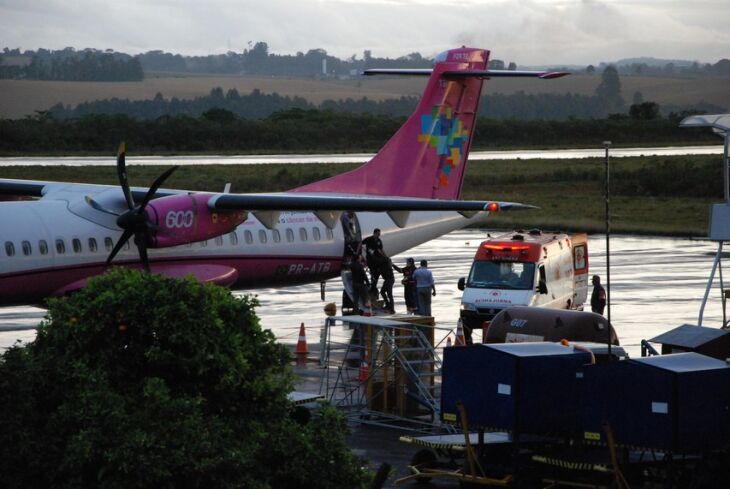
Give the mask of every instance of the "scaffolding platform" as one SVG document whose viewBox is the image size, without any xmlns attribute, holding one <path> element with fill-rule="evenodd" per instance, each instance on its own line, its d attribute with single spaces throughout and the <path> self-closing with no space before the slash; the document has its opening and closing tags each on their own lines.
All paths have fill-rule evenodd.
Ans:
<svg viewBox="0 0 730 489">
<path fill-rule="evenodd" d="M 331 403 L 341 409 L 351 421 L 414 431 L 423 434 L 455 433 L 455 427 L 441 423 L 440 408 L 440 389 L 441 359 L 434 348 L 434 323 L 431 317 L 399 315 L 395 318 L 384 316 L 333 316 L 326 319 L 320 340 L 320 362 L 323 369 L 320 391 Z M 350 332 L 348 343 L 337 343 L 332 340 L 332 331 L 338 327 Z"/>
</svg>

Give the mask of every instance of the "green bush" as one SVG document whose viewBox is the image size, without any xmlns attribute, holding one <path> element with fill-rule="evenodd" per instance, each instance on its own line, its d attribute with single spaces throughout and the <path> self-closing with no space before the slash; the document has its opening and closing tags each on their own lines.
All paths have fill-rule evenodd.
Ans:
<svg viewBox="0 0 730 489">
<path fill-rule="evenodd" d="M 340 416 L 331 407 L 303 427 L 290 418 L 292 407 L 286 397 L 293 384 L 288 351 L 277 343 L 271 331 L 262 330 L 254 313 L 255 299 L 234 297 L 224 288 L 200 285 L 192 279 L 174 280 L 119 268 L 90 281 L 85 289 L 68 298 L 51 300 L 47 318 L 40 326 L 35 342 L 11 348 L 0 359 L 0 486 L 7 488 L 87 487 L 118 488 L 242 487 L 251 488 L 324 487 L 362 487 L 367 475 L 344 444 L 345 427 Z"/>
</svg>

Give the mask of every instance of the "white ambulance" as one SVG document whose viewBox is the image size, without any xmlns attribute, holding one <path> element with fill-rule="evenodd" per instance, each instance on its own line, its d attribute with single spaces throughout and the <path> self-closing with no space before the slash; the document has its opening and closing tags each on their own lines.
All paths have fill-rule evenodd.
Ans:
<svg viewBox="0 0 730 489">
<path fill-rule="evenodd" d="M 459 279 L 458 288 L 463 291 L 460 315 L 464 327 L 470 330 L 480 329 L 503 309 L 514 306 L 540 306 L 554 308 L 582 310 L 587 297 L 588 281 L 588 256 L 587 235 L 583 233 L 574 235 L 536 230 L 512 232 L 489 239 L 479 245 L 468 277 Z"/>
</svg>

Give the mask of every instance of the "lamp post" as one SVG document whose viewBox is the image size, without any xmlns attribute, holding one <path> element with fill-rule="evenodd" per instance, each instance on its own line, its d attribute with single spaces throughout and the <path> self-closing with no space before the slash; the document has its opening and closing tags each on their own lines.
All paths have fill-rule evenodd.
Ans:
<svg viewBox="0 0 730 489">
<path fill-rule="evenodd" d="M 610 289 L 610 233 L 611 229 L 610 224 L 610 165 L 609 150 L 611 145 L 611 141 L 604 141 L 603 144 L 605 151 L 605 186 L 604 190 L 605 204 L 606 252 L 606 302 L 608 326 L 607 329 L 607 339 L 608 359 L 611 360 L 611 349 L 612 345 L 611 330 L 611 312 Z"/>
</svg>

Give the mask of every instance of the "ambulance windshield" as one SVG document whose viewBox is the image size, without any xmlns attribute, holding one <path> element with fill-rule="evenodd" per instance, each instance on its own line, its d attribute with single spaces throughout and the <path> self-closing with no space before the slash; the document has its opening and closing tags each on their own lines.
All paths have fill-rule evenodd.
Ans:
<svg viewBox="0 0 730 489">
<path fill-rule="evenodd" d="M 466 286 L 474 288 L 532 290 L 535 286 L 535 263 L 488 261 L 475 261 L 472 266 Z"/>
</svg>

